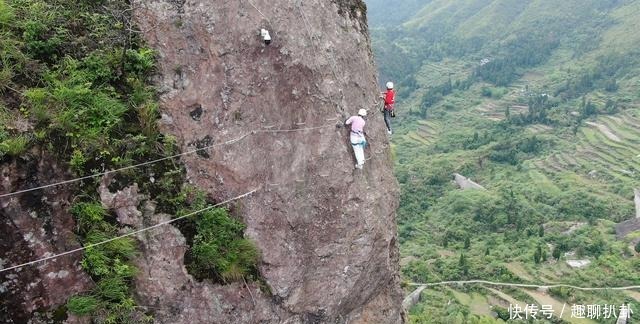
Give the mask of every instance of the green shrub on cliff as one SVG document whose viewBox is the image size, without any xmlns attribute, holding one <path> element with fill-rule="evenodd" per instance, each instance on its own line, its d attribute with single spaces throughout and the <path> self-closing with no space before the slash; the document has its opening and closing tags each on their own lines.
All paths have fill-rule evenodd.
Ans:
<svg viewBox="0 0 640 324">
<path fill-rule="evenodd" d="M 67 305 L 68 311 L 74 314 L 82 316 L 84 315 L 88 315 L 92 313 L 98 309 L 99 305 L 99 301 L 95 297 L 91 296 L 74 296 L 68 301 Z"/>
<path fill-rule="evenodd" d="M 81 264 L 83 269 L 91 275 L 96 284 L 94 291 L 89 296 L 75 296 L 69 299 L 67 306 L 68 310 L 77 315 L 89 315 L 100 318 L 100 322 L 126 322 L 133 318 L 137 318 L 141 315 L 135 312 L 135 304 L 131 298 L 131 291 L 130 282 L 138 270 L 130 263 L 136 252 L 136 245 L 134 239 L 129 237 L 119 239 L 92 247 L 92 244 L 100 243 L 119 235 L 117 227 L 108 222 L 109 214 L 99 202 L 77 202 L 70 208 L 78 223 L 79 232 L 82 236 L 86 249 Z M 149 318 L 144 317 L 143 320 L 149 322 Z"/>
<path fill-rule="evenodd" d="M 191 263 L 187 265 L 192 274 L 199 278 L 213 278 L 223 282 L 240 281 L 257 273 L 256 267 L 259 257 L 259 251 L 251 241 L 243 238 L 244 224 L 230 216 L 228 210 L 224 208 L 209 209 L 194 217 L 193 222 L 195 233 L 190 252 Z M 196 192 L 189 209 L 182 210 L 178 215 L 208 208 L 203 192 Z"/>
<path fill-rule="evenodd" d="M 198 232 L 194 238 L 192 249 L 194 261 L 191 268 L 199 274 L 204 275 L 211 270 L 224 281 L 238 281 L 252 273 L 259 255 L 257 250 L 251 241 L 242 238 L 243 224 L 229 217 L 226 209 L 215 209 L 202 214 L 196 221 Z"/>
<path fill-rule="evenodd" d="M 12 138 L 8 138 L 0 142 L 0 157 L 4 155 L 14 156 L 18 156 L 25 152 L 28 147 L 29 141 L 28 137 L 22 136 L 17 136 Z"/>
<path fill-rule="evenodd" d="M 0 159 L 17 159 L 32 146 L 46 150 L 59 161 L 63 161 L 76 176 L 84 176 L 156 159 L 178 153 L 177 142 L 174 138 L 160 134 L 157 128 L 159 109 L 156 92 L 150 81 L 157 53 L 145 46 L 138 32 L 130 28 L 132 9 L 128 1 L 16 0 L 0 0 L 0 95 Z M 77 221 L 76 233 L 81 244 L 86 247 L 81 265 L 97 285 L 89 294 L 70 298 L 67 305 L 69 311 L 78 315 L 91 315 L 94 323 L 147 322 L 151 321 L 133 302 L 133 279 L 137 271 L 132 261 L 137 251 L 135 238 L 116 239 L 105 244 L 95 245 L 120 235 L 124 230 L 100 203 L 94 179 L 85 179 L 77 188 L 70 211 Z M 194 216 L 185 222 L 196 229 L 187 242 L 194 243 L 187 258 L 188 268 L 201 277 L 214 278 L 221 282 L 249 279 L 257 273 L 256 265 L 259 254 L 254 245 L 243 237 L 244 224 L 230 216 L 226 210 L 215 209 Z M 147 166 L 118 172 L 112 184 L 116 189 L 138 183 L 143 194 L 157 203 L 157 212 L 175 214 L 208 206 L 203 198 L 191 204 L 182 190 L 185 171 L 172 160 L 167 160 Z M 26 130 L 18 130 L 4 126 L 18 115 L 30 122 Z"/>
<path fill-rule="evenodd" d="M 94 202 L 80 202 L 75 204 L 74 204 L 70 210 L 73 215 L 75 216 L 79 229 L 86 232 L 100 224 L 101 224 L 107 214 L 106 210 L 100 203 Z"/>
<path fill-rule="evenodd" d="M 0 94 L 0 157 L 19 158 L 32 145 L 45 149 L 59 160 L 68 161 L 72 171 L 80 176 L 159 157 L 162 140 L 154 126 L 157 115 L 155 90 L 149 85 L 148 77 L 155 64 L 155 53 L 144 46 L 138 35 L 124 26 L 131 18 L 130 4 L 121 1 L 21 0 L 0 0 Z M 67 305 L 68 311 L 80 315 L 92 315 L 95 322 L 149 322 L 131 299 L 131 281 L 137 270 L 131 263 L 137 248 L 133 238 L 125 238 L 86 248 L 81 265 L 96 283 L 96 288 L 88 295 L 71 297 Z M 86 181 L 79 186 L 74 204 L 70 210 L 77 221 L 78 240 L 86 247 L 120 235 L 120 229 L 98 201 L 94 183 Z M 29 121 L 29 126 L 21 130 L 4 126 L 18 116 Z M 147 175 L 147 170 L 136 170 L 128 174 L 133 182 Z M 158 168 L 168 168 L 164 163 Z"/>
</svg>

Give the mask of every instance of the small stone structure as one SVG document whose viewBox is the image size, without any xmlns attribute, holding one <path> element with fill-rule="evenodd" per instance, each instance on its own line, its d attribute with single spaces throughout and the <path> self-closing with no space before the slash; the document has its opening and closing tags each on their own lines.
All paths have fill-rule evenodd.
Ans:
<svg viewBox="0 0 640 324">
<path fill-rule="evenodd" d="M 566 262 L 571 268 L 578 269 L 583 268 L 587 266 L 591 263 L 591 261 L 586 259 L 582 259 L 584 260 L 566 260 Z"/>
<path fill-rule="evenodd" d="M 404 311 L 408 313 L 408 311 L 420 301 L 420 296 L 423 290 L 426 289 L 426 286 L 420 286 L 410 294 L 403 300 L 402 307 Z"/>
<path fill-rule="evenodd" d="M 636 211 L 636 218 L 640 218 L 640 189 L 636 188 L 635 190 L 634 188 L 634 195 L 635 195 L 634 199 Z"/>
</svg>

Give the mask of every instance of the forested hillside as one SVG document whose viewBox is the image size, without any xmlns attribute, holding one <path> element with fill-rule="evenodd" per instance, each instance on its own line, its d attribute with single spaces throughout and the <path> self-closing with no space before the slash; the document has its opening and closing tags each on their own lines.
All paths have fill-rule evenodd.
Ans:
<svg viewBox="0 0 640 324">
<path fill-rule="evenodd" d="M 374 50 L 382 78 L 395 80 L 399 94 L 393 146 L 396 162 L 396 173 L 402 188 L 399 223 L 404 280 L 410 282 L 479 279 L 532 284 L 568 283 L 580 286 L 608 287 L 640 283 L 639 235 L 634 206 L 634 189 L 640 188 L 640 46 L 640 1 L 467 0 L 463 1 L 434 0 L 420 3 L 406 1 L 412 13 L 387 9 L 387 3 L 368 1 Z M 513 303 L 557 306 L 557 316 L 563 304 L 609 304 L 638 303 L 638 292 L 586 292 L 573 289 L 552 289 L 546 292 L 474 285 L 429 289 L 422 293 L 423 301 L 409 313 L 412 323 L 494 322 L 509 319 L 508 306 Z M 487 190 L 462 190 L 451 180 L 456 172 L 482 185 Z M 562 319 L 574 323 L 568 312 Z M 577 322 L 598 322 L 595 318 Z M 392 6 L 403 7 L 402 0 Z"/>
</svg>

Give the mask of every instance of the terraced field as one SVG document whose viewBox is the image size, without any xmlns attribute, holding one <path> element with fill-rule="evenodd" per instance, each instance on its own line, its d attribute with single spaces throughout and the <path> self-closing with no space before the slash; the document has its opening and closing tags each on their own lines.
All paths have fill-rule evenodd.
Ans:
<svg viewBox="0 0 640 324">
<path fill-rule="evenodd" d="M 551 305 L 554 312 L 554 318 L 558 318 L 562 314 L 562 319 L 568 322 L 573 323 L 581 324 L 592 323 L 598 323 L 592 320 L 577 318 L 572 318 L 570 308 L 571 304 L 562 302 L 552 297 L 548 294 L 544 292 L 533 290 L 522 289 L 523 292 L 535 299 L 536 303 L 539 305 Z"/>
<path fill-rule="evenodd" d="M 561 194 L 569 182 L 572 186 L 587 187 L 592 195 L 604 197 L 615 197 L 621 201 L 629 200 L 629 188 L 640 187 L 640 110 L 628 110 L 614 115 L 601 115 L 582 124 L 575 136 L 563 137 L 559 130 L 547 125 L 536 124 L 526 127 L 527 133 L 556 138 L 558 145 L 557 152 L 529 161 L 528 173 L 532 183 L 552 196 Z M 523 289 L 507 289 L 500 287 L 477 287 L 473 288 L 456 286 L 442 289 L 447 297 L 444 301 L 428 300 L 429 305 L 461 305 L 471 314 L 479 316 L 495 317 L 495 307 L 507 308 L 516 303 L 522 307 L 527 304 L 552 305 L 557 317 L 565 304 L 564 299 L 552 296 L 547 292 Z M 575 269 L 566 264 L 566 256 L 558 261 L 551 259 L 539 265 L 521 260 L 505 262 L 505 266 L 510 273 L 520 278 L 517 282 L 550 284 L 566 282 L 568 278 L 584 275 L 586 269 Z M 408 133 L 398 136 L 394 141 L 401 140 L 403 145 L 428 146 L 447 139 L 449 123 L 436 118 L 418 121 L 410 126 Z M 499 120 L 500 108 L 507 101 L 506 96 L 499 100 L 483 98 L 481 103 L 473 106 L 471 111 L 459 111 L 455 118 L 470 120 L 474 123 L 483 118 Z M 555 221 L 557 226 L 544 229 L 546 233 L 569 235 L 581 226 L 587 226 L 585 222 L 571 221 Z M 587 319 L 571 318 L 571 304 L 567 301 L 563 319 L 566 323 L 596 323 Z M 458 254 L 455 250 L 438 249 L 434 252 L 441 259 L 457 258 Z M 584 298 L 590 302 L 609 297 L 588 294 Z M 639 292 L 626 292 L 627 298 L 640 298 Z M 554 246 L 548 243 L 546 253 L 551 256 Z M 615 241 L 614 235 L 609 233 L 606 241 Z M 465 151 L 465 158 L 470 158 L 474 151 Z M 608 232 L 610 225 L 602 225 L 602 232 Z M 430 259 L 426 266 L 433 265 Z M 633 246 L 629 246 L 629 251 L 633 251 Z M 424 236 L 431 235 L 425 232 Z"/>
<path fill-rule="evenodd" d="M 519 289 L 515 290 L 518 297 L 513 296 L 509 293 L 502 290 L 489 287 L 483 287 L 481 293 L 475 292 L 470 293 L 450 288 L 446 289 L 455 299 L 457 303 L 469 307 L 469 311 L 474 315 L 491 316 L 492 309 L 496 306 L 506 308 L 518 306 L 522 309 L 529 304 L 533 304 L 539 306 L 544 305 L 551 306 L 553 318 L 561 318 L 568 323 L 585 324 L 598 323 L 595 321 L 584 318 L 572 318 L 571 311 L 571 304 L 563 302 L 551 296 L 548 292 L 528 289 Z M 640 298 L 636 292 L 630 292 L 629 296 L 633 298 Z M 543 319 L 544 313 L 537 313 L 537 319 Z M 524 313 L 522 315 L 524 319 Z"/>
<path fill-rule="evenodd" d="M 521 86 L 514 86 L 509 88 L 509 92 L 500 99 L 499 100 L 491 99 L 487 99 L 475 108 L 474 107 L 474 112 L 490 120 L 499 121 L 506 119 L 506 110 L 509 106 L 509 112 L 512 116 L 526 113 L 529 106 L 521 104 L 518 100 L 522 95 Z"/>
<path fill-rule="evenodd" d="M 603 195 L 612 195 L 611 189 L 622 184 L 636 186 L 640 185 L 640 112 L 631 110 L 611 116 L 602 116 L 584 123 L 579 129 L 574 143 L 570 143 L 570 149 L 563 148 L 563 150 L 533 161 L 535 168 L 530 171 L 531 177 L 549 189 L 550 194 L 560 189 L 554 184 L 554 178 L 560 175 L 578 185 L 589 186 L 594 194 Z M 597 323 L 588 319 L 571 318 L 571 306 L 543 291 L 519 289 L 515 295 L 504 289 L 495 287 L 483 287 L 486 292 L 479 295 L 475 292 L 470 293 L 452 286 L 450 290 L 459 304 L 467 306 L 472 314 L 485 315 L 497 306 L 506 308 L 510 305 L 517 304 L 523 307 L 528 303 L 534 303 L 538 305 L 552 305 L 556 316 L 566 307 L 562 319 L 570 323 Z M 507 269 L 524 281 L 533 283 L 542 282 L 550 283 L 561 282 L 568 276 L 574 276 L 579 270 L 573 269 L 564 262 L 551 261 L 534 267 L 528 264 L 513 262 L 506 264 Z M 474 108 L 488 118 L 497 117 L 498 105 L 504 102 L 488 99 L 484 104 Z M 554 128 L 544 125 L 531 125 L 526 130 L 534 134 L 549 133 Z M 626 295 L 636 300 L 640 300 L 640 293 L 630 290 Z M 569 235 L 570 231 L 561 230 L 565 235 Z M 546 253 L 551 254 L 552 246 Z"/>
<path fill-rule="evenodd" d="M 636 111 L 630 111 L 613 116 L 603 116 L 587 123 L 579 129 L 574 150 L 555 153 L 545 158 L 533 162 L 535 166 L 547 173 L 554 173 L 571 171 L 594 180 L 600 180 L 614 184 L 627 183 L 637 183 L 640 178 L 640 118 L 633 115 Z"/>
<path fill-rule="evenodd" d="M 455 290 L 449 289 L 458 302 L 463 305 L 468 306 L 473 314 L 480 315 L 491 316 L 491 306 L 487 297 L 475 292 L 469 294 Z"/>
<path fill-rule="evenodd" d="M 415 130 L 409 132 L 405 135 L 403 135 L 404 139 L 405 139 L 411 143 L 422 145 L 429 145 L 435 142 L 439 133 L 441 128 L 440 124 L 434 121 L 420 120 Z"/>
<path fill-rule="evenodd" d="M 476 113 L 490 120 L 496 121 L 500 121 L 505 119 L 505 114 L 506 108 L 502 107 L 500 101 L 488 101 L 476 107 Z"/>
<path fill-rule="evenodd" d="M 445 82 L 450 78 L 452 80 L 461 80 L 466 78 L 472 71 L 473 62 L 465 62 L 448 60 L 444 60 L 441 62 L 434 62 L 426 63 L 415 75 L 416 80 L 421 84 L 428 85 L 441 84 Z"/>
<path fill-rule="evenodd" d="M 545 125 L 539 124 L 535 124 L 528 127 L 527 126 L 527 131 L 528 131 L 534 134 L 544 133 L 549 131 L 553 129 L 552 127 Z"/>
</svg>

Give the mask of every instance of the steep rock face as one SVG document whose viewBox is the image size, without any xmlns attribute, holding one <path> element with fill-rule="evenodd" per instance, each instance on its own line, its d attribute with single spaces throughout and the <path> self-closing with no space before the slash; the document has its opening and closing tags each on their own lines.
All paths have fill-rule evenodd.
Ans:
<svg viewBox="0 0 640 324">
<path fill-rule="evenodd" d="M 232 319 L 236 322 L 401 323 L 401 293 L 398 282 L 398 249 L 396 241 L 395 211 L 398 200 L 398 188 L 392 173 L 388 142 L 376 99 L 378 92 L 362 4 L 358 1 L 172 1 L 148 0 L 134 2 L 135 15 L 147 41 L 159 54 L 159 85 L 162 91 L 163 131 L 176 137 L 185 151 L 212 145 L 218 146 L 184 158 L 189 181 L 220 201 L 258 188 L 257 192 L 236 205 L 247 226 L 246 235 L 255 241 L 262 253 L 261 273 L 274 296 L 256 294 L 252 303 L 228 297 L 244 293 L 239 286 L 215 286 L 204 283 L 193 283 L 179 268 L 161 271 L 162 266 L 147 267 L 158 271 L 136 282 L 146 301 L 154 301 L 158 322 L 188 323 L 190 319 Z M 370 115 L 366 129 L 370 146 L 364 151 L 368 159 L 363 171 L 353 169 L 354 162 L 347 129 L 337 126 L 360 108 L 369 108 Z M 175 239 L 146 242 L 145 259 L 157 258 L 153 253 L 168 253 L 177 259 L 183 252 L 183 243 L 172 228 L 163 233 Z M 168 310 L 167 291 L 176 300 L 184 300 L 192 292 L 208 300 Z M 260 28 L 268 28 L 274 41 L 266 47 L 259 36 Z M 255 315 L 220 317 L 234 312 L 247 312 Z M 145 279 L 163 288 L 143 287 Z"/>
<path fill-rule="evenodd" d="M 73 232 L 75 223 L 68 211 L 71 192 L 68 188 L 50 188 L 42 191 L 34 191 L 7 198 L 0 198 L 0 267 L 6 267 L 78 248 L 79 244 Z M 47 311 L 65 304 L 70 296 L 92 289 L 93 283 L 87 274 L 80 267 L 81 254 L 77 253 L 18 269 L 0 273 L 0 323 L 24 323 L 28 320 L 34 321 L 39 317 L 34 313 Z M 16 160 L 0 165 L 0 192 L 11 192 L 45 183 L 49 183 L 65 178 L 65 174 L 55 162 L 54 158 L 35 148 L 20 160 Z"/>
</svg>

